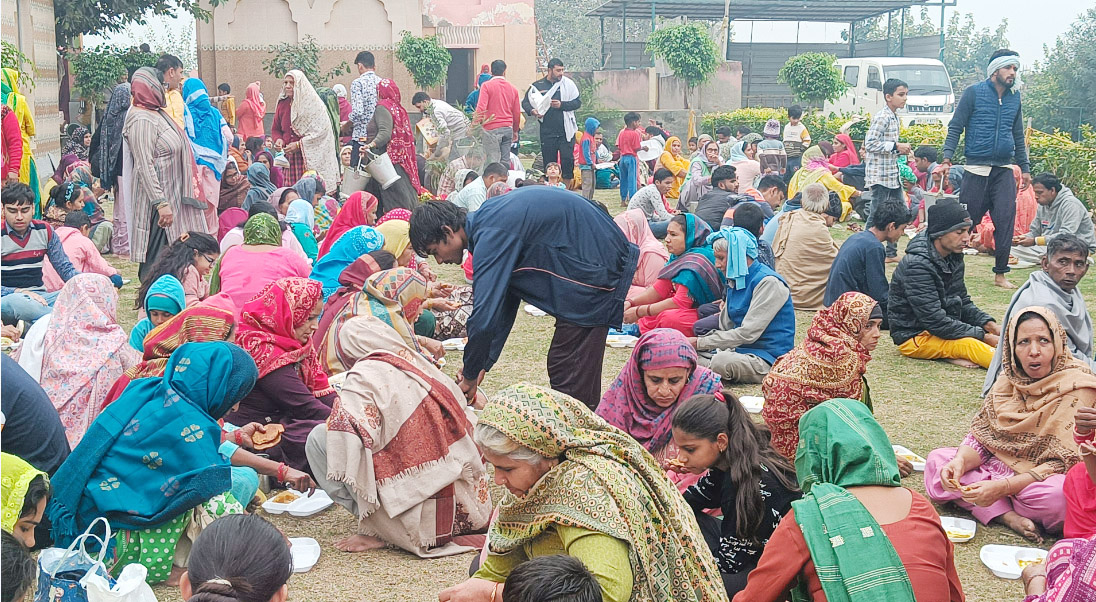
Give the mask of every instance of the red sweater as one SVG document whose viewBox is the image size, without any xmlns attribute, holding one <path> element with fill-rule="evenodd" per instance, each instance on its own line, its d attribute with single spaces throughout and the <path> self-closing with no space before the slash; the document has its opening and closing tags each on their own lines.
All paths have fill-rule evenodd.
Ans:
<svg viewBox="0 0 1096 602">
<path fill-rule="evenodd" d="M 625 128 L 621 130 L 618 135 L 617 142 L 617 146 L 621 156 L 630 155 L 635 156 L 640 149 L 642 144 L 642 138 L 638 130 Z"/>
<path fill-rule="evenodd" d="M 493 130 L 505 127 L 512 127 L 515 133 L 520 130 L 521 103 L 518 90 L 502 76 L 495 76 L 480 86 L 479 97 L 475 112 L 479 119 L 484 120 L 483 125 L 484 130 Z"/>
<path fill-rule="evenodd" d="M 18 178 L 21 166 L 23 151 L 21 130 L 18 118 L 14 111 L 5 105 L 2 111 L 2 149 L 3 165 L 0 180 L 10 175 Z"/>
</svg>

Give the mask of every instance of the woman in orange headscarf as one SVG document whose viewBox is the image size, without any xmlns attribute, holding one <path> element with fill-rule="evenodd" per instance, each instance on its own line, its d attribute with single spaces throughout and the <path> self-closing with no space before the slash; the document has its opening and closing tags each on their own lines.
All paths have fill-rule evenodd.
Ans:
<svg viewBox="0 0 1096 602">
<path fill-rule="evenodd" d="M 674 179 L 672 187 L 666 195 L 667 199 L 678 199 L 680 194 L 681 187 L 689 170 L 690 160 L 681 153 L 682 145 L 681 140 L 675 136 L 671 136 L 666 142 L 664 150 L 659 159 L 661 166 L 671 171 L 674 175 Z"/>
</svg>

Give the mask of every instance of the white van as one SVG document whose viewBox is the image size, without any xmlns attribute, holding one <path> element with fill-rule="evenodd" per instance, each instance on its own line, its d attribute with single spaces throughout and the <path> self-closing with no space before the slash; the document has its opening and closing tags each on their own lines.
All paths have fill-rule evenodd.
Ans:
<svg viewBox="0 0 1096 602">
<path fill-rule="evenodd" d="M 826 102 L 823 108 L 823 113 L 836 112 L 863 113 L 873 115 L 886 105 L 883 92 L 883 82 L 892 78 L 900 79 L 909 85 L 908 105 L 897 113 L 903 126 L 918 124 L 933 124 L 946 126 L 953 115 L 956 101 L 948 72 L 941 61 L 933 59 L 898 57 L 864 57 L 839 59 L 837 64 L 848 86 L 846 92 L 834 102 Z"/>
</svg>

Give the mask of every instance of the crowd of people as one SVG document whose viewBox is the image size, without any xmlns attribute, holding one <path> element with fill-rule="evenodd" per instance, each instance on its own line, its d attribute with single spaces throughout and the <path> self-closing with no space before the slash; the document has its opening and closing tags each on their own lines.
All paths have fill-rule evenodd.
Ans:
<svg viewBox="0 0 1096 602">
<path fill-rule="evenodd" d="M 1044 563 L 1023 571 L 1029 601 L 1059 602 L 1096 595 L 1090 576 L 1096 561 L 1096 384 L 1092 321 L 1079 288 L 1096 245 L 1091 215 L 1054 173 L 1030 177 L 1015 81 L 1020 58 L 1005 49 L 994 54 L 985 81 L 964 92 L 942 153 L 902 141 L 899 116 L 909 86 L 893 78 L 882 85 L 888 106 L 875 116 L 861 147 L 846 133 L 818 141 L 791 106 L 788 123 L 679 137 L 629 111 L 611 152 L 598 118 L 576 119 L 581 94 L 558 58 L 523 94 L 508 81 L 502 60 L 486 65 L 463 110 L 420 90 L 409 99 L 422 116 L 414 128 L 395 82 L 377 74 L 372 53 L 360 52 L 351 86 L 318 87 L 300 70 L 286 72 L 268 134 L 260 83 L 250 83 L 239 106 L 225 83 L 215 97 L 170 54 L 116 85 L 94 134 L 74 127 L 57 172 L 39 188 L 24 149 L 34 121 L 5 69 L 3 118 L 25 135 L 4 145 L 2 208 L 3 337 L 16 351 L 3 359 L 3 602 L 34 586 L 27 549 L 69 545 L 103 516 L 113 529 L 108 569 L 143 564 L 150 583 L 178 584 L 185 600 L 286 600 L 290 553 L 278 531 L 253 513 L 265 498 L 260 475 L 300 491 L 323 490 L 356 518 L 356 529 L 335 546 L 346 553 L 392 545 L 424 560 L 479 550 L 468 579 L 437 594 L 441 602 L 563 600 L 964 600 L 951 546 L 932 502 L 957 504 L 984 524 L 998 522 L 1032 542 L 1065 534 Z M 886 330 L 902 356 L 987 369 L 982 405 L 961 443 L 928 454 L 923 496 L 901 483 L 914 472 L 874 417 L 866 366 Z M 498 382 L 490 396 L 479 389 L 498 361 L 524 302 L 556 318 L 547 358 L 548 387 Z M 1009 265 L 1038 265 L 999 321 L 975 305 L 965 286 L 964 255 L 971 246 L 994 254 L 997 285 L 1008 287 Z M 136 326 L 127 333 L 117 314 L 123 278 L 104 255 L 137 263 Z M 631 357 L 603 393 L 602 367 L 609 333 L 637 335 Z M 539 122 L 540 154 L 529 169 L 514 154 L 526 116 Z M 760 384 L 765 403 L 755 423 L 729 385 Z M 447 339 L 465 339 L 457 379 L 442 372 Z M 467 283 L 445 282 L 428 266 L 427 257 L 461 266 Z M 615 219 L 593 191 L 616 186 L 622 203 Z M 957 140 L 965 131 L 967 166 L 951 165 Z M 838 246 L 830 230 L 839 221 L 858 231 Z M 796 344 L 796 312 L 814 314 Z M 899 261 L 896 243 L 912 235 Z"/>
</svg>

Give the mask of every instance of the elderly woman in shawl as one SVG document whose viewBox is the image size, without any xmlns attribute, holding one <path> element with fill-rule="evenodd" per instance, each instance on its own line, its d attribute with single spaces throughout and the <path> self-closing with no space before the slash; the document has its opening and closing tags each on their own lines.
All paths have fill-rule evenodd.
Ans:
<svg viewBox="0 0 1096 602">
<path fill-rule="evenodd" d="M 795 309 L 809 311 L 821 309 L 832 263 L 837 256 L 838 248 L 830 234 L 826 215 L 830 207 L 829 195 L 821 184 L 810 184 L 804 190 L 802 196 L 802 209 L 781 214 L 778 220 L 777 232 L 772 245 L 778 273 L 785 278 L 791 290 Z"/>
<path fill-rule="evenodd" d="M 22 137 L 22 152 L 21 165 L 19 171 L 19 181 L 30 186 L 36 196 L 35 217 L 40 216 L 40 203 L 41 193 L 36 165 L 31 147 L 31 139 L 35 137 L 36 132 L 33 109 L 29 105 L 24 95 L 20 93 L 18 85 L 19 72 L 10 68 L 2 68 L 0 72 L 0 101 L 14 112 L 19 122 L 19 127 Z"/>
<path fill-rule="evenodd" d="M 762 390 L 765 401 L 762 415 L 772 434 L 771 443 L 774 449 L 789 459 L 793 459 L 798 441 L 800 417 L 811 407 L 837 397 L 860 399 L 870 408 L 871 402 L 864 374 L 879 339 L 883 312 L 871 297 L 857 292 L 847 292 L 831 305 L 815 314 L 803 342 L 778 359 L 763 381 Z"/>
<path fill-rule="evenodd" d="M 233 497 L 230 462 L 219 450 L 223 433 L 217 421 L 248 393 L 258 377 L 254 361 L 238 346 L 222 343 L 186 343 L 171 355 L 161 377 L 133 380 L 118 399 L 109 405 L 93 423 L 78 446 L 53 476 L 54 495 L 47 510 L 56 543 L 66 547 L 98 517 L 106 517 L 115 533 L 115 572 L 134 561 L 148 568 L 148 583 L 179 579 L 183 567 L 172 567 L 179 541 L 221 515 L 243 513 L 245 502 Z"/>
<path fill-rule="evenodd" d="M 851 198 L 860 194 L 856 188 L 841 183 L 833 174 L 824 152 L 820 146 L 816 145 L 805 150 L 802 157 L 802 166 L 794 174 L 788 184 L 787 194 L 789 198 L 793 197 L 807 186 L 814 183 L 819 183 L 829 190 L 837 193 L 841 199 L 842 207 L 842 221 L 852 208 Z"/>
<path fill-rule="evenodd" d="M 703 539 L 692 512 L 653 457 L 629 435 L 603 421 L 580 402 L 563 394 L 526 383 L 506 388 L 486 404 L 475 430 L 475 439 L 487 461 L 495 467 L 495 482 L 509 490 L 498 506 L 499 513 L 488 533 L 488 557 L 471 579 L 439 593 L 439 600 L 502 598 L 504 582 L 514 568 L 529 558 L 561 553 L 580 559 L 597 580 L 606 602 L 711 601 L 727 600 L 717 565 Z"/>
<path fill-rule="evenodd" d="M 658 275 L 669 259 L 669 255 L 664 244 L 654 237 L 646 218 L 642 211 L 638 209 L 632 209 L 619 214 L 614 219 L 615 223 L 620 227 L 630 242 L 638 246 L 640 250 L 640 256 L 637 268 L 627 298 L 632 300 L 645 291 L 657 281 Z"/>
<path fill-rule="evenodd" d="M 38 375 L 37 379 L 57 410 L 71 447 L 77 445 L 97 415 L 116 379 L 139 360 L 140 356 L 128 343 L 128 337 L 117 319 L 118 292 L 108 278 L 100 274 L 83 273 L 69 280 L 61 290 L 53 312 L 35 324 L 35 328 L 45 328 L 41 354 L 34 353 L 38 365 L 32 368 L 23 364 L 31 358 L 16 357 L 29 373 Z"/>
<path fill-rule="evenodd" d="M 382 249 L 385 241 L 383 236 L 374 228 L 370 226 L 357 226 L 345 232 L 331 248 L 330 252 L 317 260 L 311 271 L 310 278 L 321 283 L 325 300 L 339 288 L 339 277 L 343 270 L 360 257 L 368 253 Z"/>
<path fill-rule="evenodd" d="M 921 494 L 903 487 L 888 436 L 864 405 L 855 400 L 839 398 L 827 401 L 805 413 L 799 423 L 800 442 L 795 457 L 795 466 L 803 498 L 792 503 L 792 508 L 771 536 L 756 567 L 750 574 L 746 588 L 733 598 L 738 602 L 774 602 L 787 599 L 789 591 L 793 600 L 864 602 L 876 601 L 909 602 L 924 600 L 959 602 L 965 599 L 954 561 L 953 546 L 947 539 L 936 510 Z"/>
<path fill-rule="evenodd" d="M 658 161 L 661 166 L 669 170 L 674 176 L 673 184 L 665 196 L 669 199 L 678 199 L 684 182 L 689 173 L 690 161 L 688 157 L 682 153 L 682 141 L 676 136 L 671 136 L 666 142 L 662 153 Z"/>
<path fill-rule="evenodd" d="M 660 328 L 649 331 L 640 338 L 630 357 L 611 386 L 603 396 L 595 412 L 610 424 L 628 433 L 642 445 L 661 463 L 677 457 L 677 448 L 673 445 L 671 427 L 674 412 L 679 405 L 694 395 L 713 394 L 721 389 L 720 376 L 707 368 L 699 365 L 697 353 L 685 336 L 676 330 Z M 672 471 L 669 475 L 682 490 L 697 480 L 698 475 L 691 478 Z"/>
<path fill-rule="evenodd" d="M 249 84 L 245 91 L 245 98 L 236 112 L 236 124 L 238 134 L 245 140 L 254 137 L 265 138 L 265 128 L 263 120 L 266 113 L 266 105 L 260 90 L 261 83 L 257 81 Z"/>
<path fill-rule="evenodd" d="M 406 111 L 402 106 L 400 91 L 391 79 L 381 79 L 377 86 L 377 107 L 367 129 L 368 134 L 366 148 L 375 155 L 387 153 L 400 179 L 385 189 L 374 177 L 367 185 L 366 190 L 380 200 L 380 214 L 399 207 L 411 210 L 418 205 L 418 197 L 424 190 L 419 181 L 413 130 Z"/>
<path fill-rule="evenodd" d="M 328 253 L 336 241 L 347 231 L 358 226 L 373 226 L 376 222 L 379 200 L 370 193 L 359 191 L 351 194 L 335 217 L 318 249 L 318 257 L 322 257 Z"/>
<path fill-rule="evenodd" d="M 240 172 L 237 161 L 230 158 L 222 175 L 218 200 L 218 213 L 222 214 L 229 208 L 240 208 L 244 203 L 251 189 L 251 184 L 247 176 Z"/>
<path fill-rule="evenodd" d="M 326 420 L 338 395 L 330 384 L 312 341 L 322 307 L 322 292 L 319 283 L 305 278 L 292 277 L 280 279 L 269 284 L 242 307 L 236 342 L 254 358 L 259 370 L 259 379 L 254 388 L 227 419 L 236 424 L 258 423 L 263 424 L 279 423 L 285 427 L 280 443 L 267 451 L 271 459 L 310 473 L 304 449 L 306 439 L 313 428 Z"/>
<path fill-rule="evenodd" d="M 307 278 L 312 269 L 307 259 L 283 244 L 283 233 L 277 219 L 266 213 L 259 213 L 249 218 L 243 227 L 243 244 L 231 247 L 222 255 L 214 266 L 210 276 L 210 294 L 227 293 L 237 308 L 241 308 L 270 283 L 282 278 L 293 277 Z"/>
<path fill-rule="evenodd" d="M 333 187 L 338 184 L 338 167 L 337 148 L 327 107 L 302 71 L 294 69 L 288 72 L 284 78 L 282 92 L 275 110 L 272 132 L 276 147 L 283 148 L 289 164 L 284 177 L 289 182 L 297 182 L 307 170 L 314 170 L 320 175 L 322 180 Z"/>
<path fill-rule="evenodd" d="M 346 552 L 359 552 L 391 544 L 423 558 L 436 558 L 473 550 L 454 541 L 457 536 L 485 530 L 492 509 L 485 467 L 471 435 L 477 418 L 453 380 L 412 349 L 390 327 L 372 316 L 350 318 L 342 327 L 337 344 L 341 352 L 339 369 L 344 374 L 340 395 L 326 424 L 319 424 L 308 437 L 306 453 L 322 489 L 358 518 L 357 533 L 336 543 L 336 547 Z"/>
<path fill-rule="evenodd" d="M 720 299 L 722 292 L 722 279 L 714 267 L 715 257 L 706 240 L 711 231 L 705 222 L 691 214 L 681 214 L 673 217 L 667 229 L 666 246 L 670 253 L 670 260 L 660 272 L 657 281 L 644 292 L 625 302 L 625 323 L 638 323 L 641 332 L 645 333 L 656 328 L 672 328 L 692 337 L 692 327 L 698 318 L 697 306 Z"/>
<path fill-rule="evenodd" d="M 276 189 L 275 184 L 271 181 L 269 168 L 261 162 L 256 161 L 247 168 L 247 179 L 250 184 L 250 188 L 241 207 L 244 211 L 249 211 L 252 204 L 256 202 L 268 200 L 270 196 Z"/>
<path fill-rule="evenodd" d="M 710 139 L 702 142 L 697 154 L 691 159 L 688 173 L 681 188 L 678 206 L 678 211 L 686 211 L 698 201 L 700 197 L 712 190 L 711 179 L 712 171 L 723 164 L 719 154 L 719 144 Z"/>
<path fill-rule="evenodd" d="M 1002 338 L 1002 371 L 972 423 L 971 429 L 958 448 L 941 448 L 928 454 L 925 472 L 926 493 L 937 502 L 951 501 L 968 510 L 984 525 L 997 520 L 1029 540 L 1041 542 L 1040 526 L 1049 533 L 1061 532 L 1066 508 L 1062 490 L 1066 472 L 1081 459 L 1072 433 L 1075 409 L 1096 407 L 1096 378 L 1085 363 L 1073 357 L 1067 347 L 1067 334 L 1052 311 L 1035 306 L 1016 311 Z"/>
<path fill-rule="evenodd" d="M 197 174 L 202 195 L 211 208 L 216 209 L 219 204 L 220 181 L 229 157 L 229 150 L 234 137 L 231 129 L 220 112 L 211 103 L 205 84 L 199 78 L 189 78 L 183 83 L 182 93 L 186 106 L 184 117 L 185 129 L 191 145 L 198 170 Z"/>
</svg>

